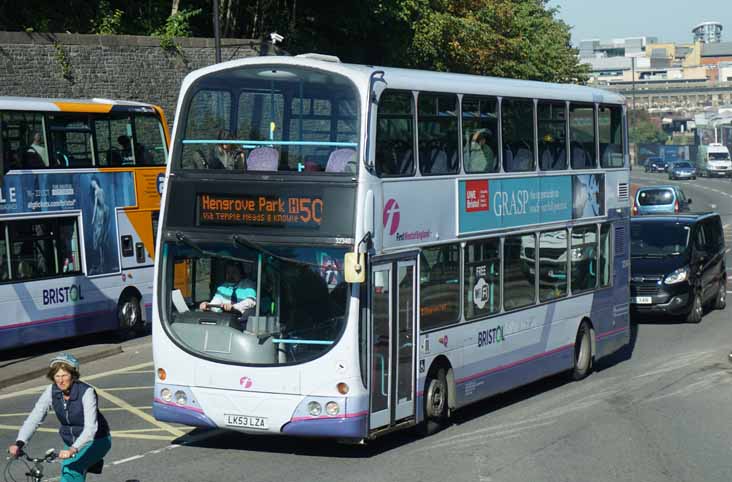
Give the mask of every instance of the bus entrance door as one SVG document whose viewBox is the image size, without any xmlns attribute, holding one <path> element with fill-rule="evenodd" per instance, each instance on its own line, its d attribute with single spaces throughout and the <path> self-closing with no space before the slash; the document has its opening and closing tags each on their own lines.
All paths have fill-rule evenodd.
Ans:
<svg viewBox="0 0 732 482">
<path fill-rule="evenodd" d="M 414 417 L 415 413 L 415 347 L 414 342 L 416 334 L 416 259 L 412 257 L 386 262 L 376 262 L 371 268 L 371 291 L 370 384 L 370 430 L 383 429 Z"/>
</svg>

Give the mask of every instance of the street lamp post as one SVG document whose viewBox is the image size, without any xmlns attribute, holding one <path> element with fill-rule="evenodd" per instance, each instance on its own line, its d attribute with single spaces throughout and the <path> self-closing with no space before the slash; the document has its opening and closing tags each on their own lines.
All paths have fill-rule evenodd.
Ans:
<svg viewBox="0 0 732 482">
<path fill-rule="evenodd" d="M 221 63 L 221 44 L 220 39 L 219 16 L 219 9 L 218 0 L 213 0 L 213 25 L 214 29 L 215 49 L 215 63 Z"/>
</svg>

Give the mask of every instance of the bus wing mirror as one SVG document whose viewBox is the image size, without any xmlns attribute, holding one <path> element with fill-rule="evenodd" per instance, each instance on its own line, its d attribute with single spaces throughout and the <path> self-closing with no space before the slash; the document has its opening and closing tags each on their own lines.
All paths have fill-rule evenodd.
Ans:
<svg viewBox="0 0 732 482">
<path fill-rule="evenodd" d="M 360 253 L 349 252 L 345 254 L 344 272 L 345 280 L 349 283 L 361 283 L 365 282 L 365 253 Z"/>
</svg>

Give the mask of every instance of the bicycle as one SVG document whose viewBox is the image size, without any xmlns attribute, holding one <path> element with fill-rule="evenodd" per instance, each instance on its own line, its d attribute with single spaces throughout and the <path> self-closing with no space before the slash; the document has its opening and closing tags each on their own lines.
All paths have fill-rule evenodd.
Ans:
<svg viewBox="0 0 732 482">
<path fill-rule="evenodd" d="M 18 460 L 24 463 L 27 469 L 25 474 L 27 482 L 42 482 L 43 478 L 43 463 L 51 463 L 55 461 L 57 457 L 57 452 L 53 448 L 46 451 L 45 455 L 41 458 L 33 458 L 23 451 L 22 449 L 18 451 L 17 457 L 10 456 L 5 459 L 8 461 L 3 474 L 5 482 L 17 482 L 10 472 L 10 470 L 12 463 Z"/>
</svg>

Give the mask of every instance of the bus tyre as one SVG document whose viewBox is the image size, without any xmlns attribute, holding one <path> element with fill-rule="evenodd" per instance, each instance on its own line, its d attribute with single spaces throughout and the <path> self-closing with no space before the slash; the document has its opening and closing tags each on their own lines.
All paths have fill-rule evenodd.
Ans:
<svg viewBox="0 0 732 482">
<path fill-rule="evenodd" d="M 572 370 L 570 376 L 572 380 L 577 381 L 581 380 L 587 377 L 591 371 L 592 367 L 592 351 L 591 330 L 587 322 L 583 321 L 579 327 L 574 347 L 574 361 Z"/>
<path fill-rule="evenodd" d="M 118 305 L 119 336 L 125 339 L 142 330 L 143 326 L 141 307 L 139 298 L 133 294 L 127 294 L 120 301 Z"/>
<path fill-rule="evenodd" d="M 715 298 L 713 308 L 717 310 L 724 310 L 726 307 L 726 282 L 722 279 L 719 284 L 718 292 Z M 725 274 L 723 272 L 723 277 Z"/>
<path fill-rule="evenodd" d="M 703 306 L 700 292 L 698 290 L 694 292 L 692 304 L 691 308 L 686 318 L 686 322 L 696 324 L 701 322 L 703 314 Z"/>
<path fill-rule="evenodd" d="M 424 420 L 421 427 L 421 431 L 423 435 L 431 435 L 439 431 L 446 424 L 448 411 L 447 388 L 446 374 L 444 368 L 440 368 L 431 374 L 426 383 L 426 389 L 424 393 Z"/>
</svg>

